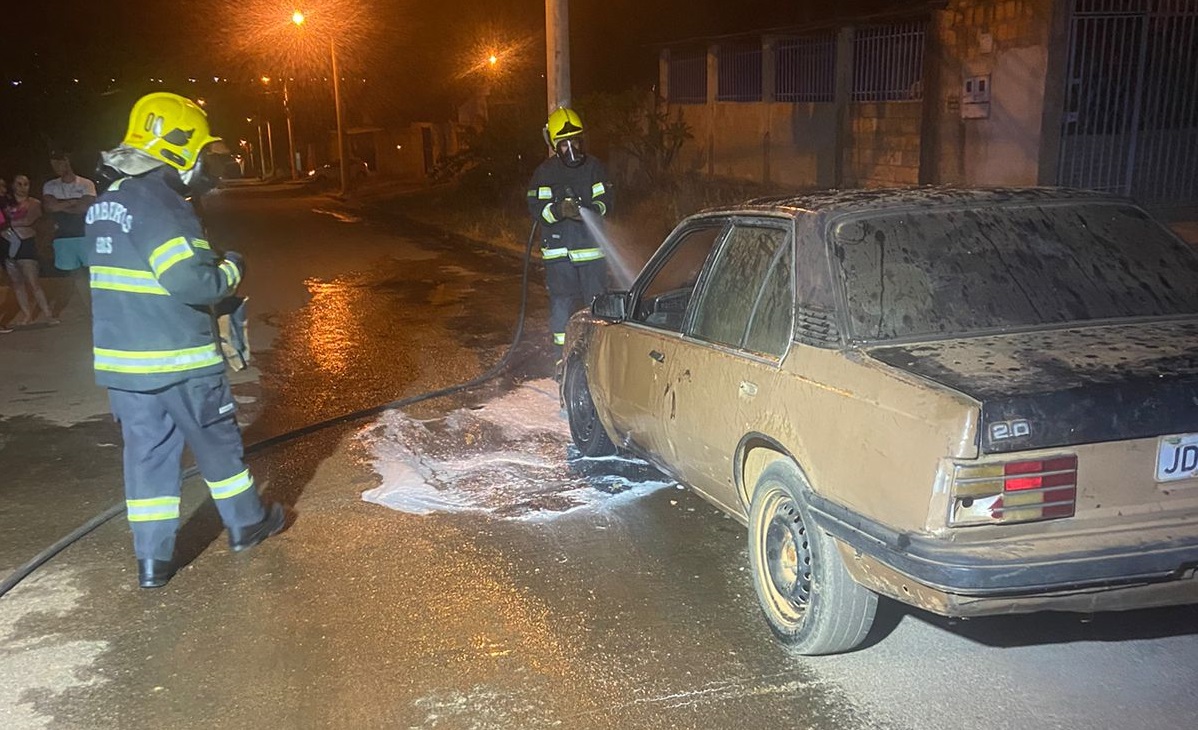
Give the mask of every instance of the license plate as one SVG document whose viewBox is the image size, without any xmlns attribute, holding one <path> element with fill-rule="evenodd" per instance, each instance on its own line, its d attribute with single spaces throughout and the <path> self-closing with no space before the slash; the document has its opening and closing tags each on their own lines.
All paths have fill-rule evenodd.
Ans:
<svg viewBox="0 0 1198 730">
<path fill-rule="evenodd" d="M 1156 472 L 1156 482 L 1166 482 L 1192 478 L 1198 476 L 1198 433 L 1163 437 L 1159 443 Z"/>
</svg>

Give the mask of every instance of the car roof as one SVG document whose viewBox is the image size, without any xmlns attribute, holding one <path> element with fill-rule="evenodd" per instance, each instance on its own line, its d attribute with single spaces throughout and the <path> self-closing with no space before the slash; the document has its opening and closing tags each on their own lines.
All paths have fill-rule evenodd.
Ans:
<svg viewBox="0 0 1198 730">
<path fill-rule="evenodd" d="M 840 214 L 895 209 L 949 207 L 1006 203 L 1035 203 L 1094 200 L 1129 202 L 1124 198 L 1096 191 L 1049 187 L 965 188 L 926 186 L 922 187 L 870 189 L 830 190 L 800 194 L 755 198 L 738 205 L 724 206 L 704 210 L 702 214 L 749 212 L 794 215 L 807 213 Z"/>
</svg>

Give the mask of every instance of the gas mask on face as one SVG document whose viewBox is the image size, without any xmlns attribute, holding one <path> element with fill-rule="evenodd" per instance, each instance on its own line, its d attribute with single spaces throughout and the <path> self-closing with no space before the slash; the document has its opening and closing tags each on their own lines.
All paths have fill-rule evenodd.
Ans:
<svg viewBox="0 0 1198 730">
<path fill-rule="evenodd" d="M 569 167 L 576 167 L 581 165 L 586 159 L 585 147 L 582 139 L 578 137 L 573 137 L 561 140 L 556 144 L 555 152 L 565 165 Z"/>
</svg>

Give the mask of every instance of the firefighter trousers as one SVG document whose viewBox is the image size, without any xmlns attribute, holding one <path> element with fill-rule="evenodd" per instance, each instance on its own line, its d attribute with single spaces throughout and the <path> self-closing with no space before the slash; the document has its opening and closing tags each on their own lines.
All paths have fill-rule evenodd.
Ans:
<svg viewBox="0 0 1198 730">
<path fill-rule="evenodd" d="M 186 444 L 191 450 L 226 527 L 248 527 L 264 520 L 265 510 L 244 461 L 241 434 L 235 418 L 235 405 L 227 378 L 222 373 L 188 380 L 151 393 L 109 389 L 111 410 L 121 426 L 124 443 L 124 475 L 127 515 L 133 535 L 134 549 L 137 559 L 171 560 L 179 523 L 182 474 L 181 457 Z"/>
<path fill-rule="evenodd" d="M 572 313 L 583 307 L 589 307 L 595 298 L 606 290 L 607 268 L 604 258 L 580 263 L 573 263 L 567 260 L 546 262 L 546 281 L 550 301 L 549 324 L 554 344 L 560 346 L 564 344 L 566 322 Z"/>
</svg>

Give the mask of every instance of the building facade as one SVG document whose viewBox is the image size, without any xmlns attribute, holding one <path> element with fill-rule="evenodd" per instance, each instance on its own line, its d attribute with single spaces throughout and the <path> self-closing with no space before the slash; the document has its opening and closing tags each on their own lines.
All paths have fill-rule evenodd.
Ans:
<svg viewBox="0 0 1198 730">
<path fill-rule="evenodd" d="M 660 51 L 660 91 L 670 112 L 684 119 L 695 133 L 679 160 L 684 166 L 711 174 L 800 187 L 868 187 L 923 184 L 1000 185 L 1064 185 L 1118 192 L 1158 207 L 1198 207 L 1198 0 L 945 0 L 878 17 L 772 32 L 675 44 Z"/>
</svg>

